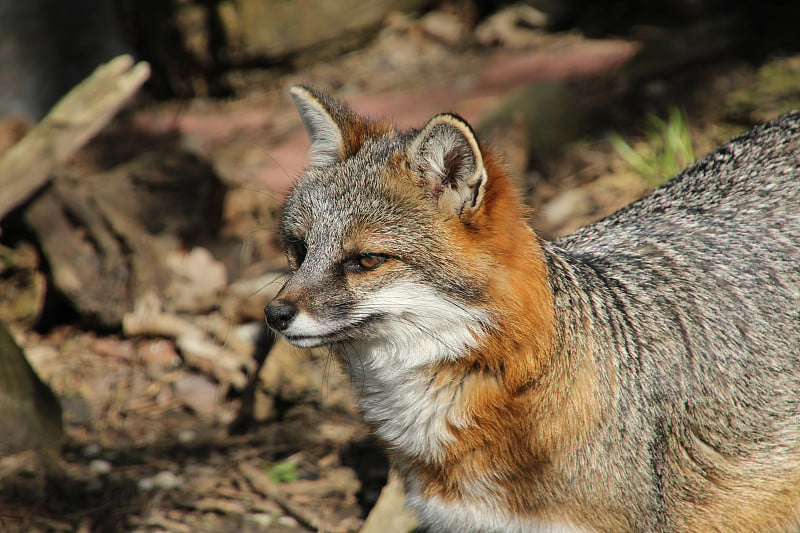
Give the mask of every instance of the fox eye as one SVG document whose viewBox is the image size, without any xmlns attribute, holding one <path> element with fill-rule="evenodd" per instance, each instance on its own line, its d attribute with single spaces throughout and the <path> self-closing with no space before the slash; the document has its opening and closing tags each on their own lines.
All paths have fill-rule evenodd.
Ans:
<svg viewBox="0 0 800 533">
<path fill-rule="evenodd" d="M 307 248 L 305 241 L 301 239 L 294 239 L 287 241 L 286 246 L 287 252 L 291 259 L 293 258 L 295 267 L 299 267 L 303 262 L 306 256 Z"/>
<path fill-rule="evenodd" d="M 368 253 L 363 253 L 352 257 L 346 260 L 344 264 L 345 269 L 350 272 L 364 272 L 374 270 L 384 263 L 389 258 L 386 254 Z"/>
</svg>

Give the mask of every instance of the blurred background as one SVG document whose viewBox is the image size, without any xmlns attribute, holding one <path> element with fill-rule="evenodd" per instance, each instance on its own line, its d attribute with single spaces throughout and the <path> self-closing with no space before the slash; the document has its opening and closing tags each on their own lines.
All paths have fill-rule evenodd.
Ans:
<svg viewBox="0 0 800 533">
<path fill-rule="evenodd" d="M 639 198 L 740 131 L 800 106 L 800 3 L 747 0 L 533 0 L 518 2 L 479 0 L 0 0 L 0 160 L 45 131 L 34 164 L 49 161 L 43 182 L 0 214 L 0 531 L 357 531 L 372 509 L 387 479 L 388 463 L 357 418 L 346 382 L 328 352 L 292 349 L 263 329 L 263 307 L 281 286 L 285 264 L 275 230 L 283 196 L 303 168 L 309 143 L 286 91 L 294 83 L 309 84 L 345 100 L 364 115 L 392 118 L 402 128 L 420 127 L 434 113 L 453 110 L 470 120 L 484 140 L 499 149 L 533 209 L 530 221 L 544 239 L 566 234 Z M 48 111 L 72 88 L 119 53 L 150 63 L 151 77 L 110 123 L 68 157 L 54 158 L 47 142 L 68 126 L 80 125 L 102 92 L 54 118 Z M 0 176 L 0 199 L 32 175 L 31 166 L 6 165 Z M 410 526 L 383 526 L 381 532 L 408 531 Z"/>
</svg>

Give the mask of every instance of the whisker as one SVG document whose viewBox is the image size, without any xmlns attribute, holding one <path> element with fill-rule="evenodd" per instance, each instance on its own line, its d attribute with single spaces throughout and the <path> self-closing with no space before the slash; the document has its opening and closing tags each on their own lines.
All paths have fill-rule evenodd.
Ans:
<svg viewBox="0 0 800 533">
<path fill-rule="evenodd" d="M 275 193 L 276 192 L 270 190 L 247 186 L 248 185 L 240 185 L 238 188 L 246 191 L 255 193 L 259 195 L 264 196 L 278 204 L 283 201 L 284 195 Z M 273 161 L 283 170 L 274 158 Z"/>
<path fill-rule="evenodd" d="M 287 273 L 275 273 L 275 278 L 264 284 L 249 294 L 248 293 L 248 297 L 252 297 L 276 283 L 281 282 L 285 282 L 285 279 L 290 275 Z"/>
</svg>

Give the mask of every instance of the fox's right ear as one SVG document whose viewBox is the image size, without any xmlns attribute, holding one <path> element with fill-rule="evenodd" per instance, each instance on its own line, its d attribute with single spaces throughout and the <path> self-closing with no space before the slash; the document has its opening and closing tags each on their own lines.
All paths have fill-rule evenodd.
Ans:
<svg viewBox="0 0 800 533">
<path fill-rule="evenodd" d="M 341 127 L 334 118 L 336 114 L 336 107 L 341 105 L 311 88 L 300 86 L 294 86 L 289 90 L 312 144 L 309 153 L 310 165 L 315 166 L 325 166 L 343 158 L 345 153 L 344 138 Z"/>
<path fill-rule="evenodd" d="M 409 154 L 426 186 L 441 211 L 447 216 L 459 216 L 478 210 L 482 203 L 486 188 L 487 172 L 484 166 L 481 150 L 473 130 L 465 120 L 456 115 L 445 113 L 436 116 L 429 121 L 412 142 L 409 149 Z"/>
</svg>

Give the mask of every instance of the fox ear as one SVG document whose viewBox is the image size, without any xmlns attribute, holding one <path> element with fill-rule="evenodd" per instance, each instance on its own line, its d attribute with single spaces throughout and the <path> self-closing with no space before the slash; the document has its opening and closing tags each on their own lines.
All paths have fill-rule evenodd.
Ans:
<svg viewBox="0 0 800 533">
<path fill-rule="evenodd" d="M 473 131 L 466 121 L 454 114 L 440 114 L 431 119 L 415 138 L 410 147 L 410 156 L 441 210 L 448 215 L 458 215 L 478 209 L 482 202 L 486 188 L 487 176 L 478 142 Z"/>
<path fill-rule="evenodd" d="M 350 107 L 311 88 L 303 86 L 293 86 L 290 91 L 312 143 L 309 153 L 311 166 L 326 166 L 354 155 L 362 146 L 367 139 L 392 132 L 394 127 L 389 122 L 369 120 L 355 113 Z"/>
<path fill-rule="evenodd" d="M 303 86 L 294 86 L 289 90 L 312 144 L 309 153 L 310 165 L 315 166 L 325 166 L 343 158 L 344 154 L 344 139 L 342 130 L 335 118 L 337 112 L 336 107 L 342 106 L 314 90 Z"/>
</svg>

